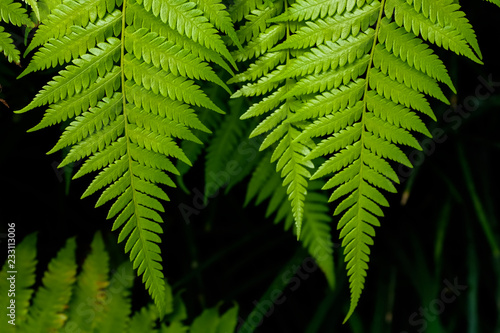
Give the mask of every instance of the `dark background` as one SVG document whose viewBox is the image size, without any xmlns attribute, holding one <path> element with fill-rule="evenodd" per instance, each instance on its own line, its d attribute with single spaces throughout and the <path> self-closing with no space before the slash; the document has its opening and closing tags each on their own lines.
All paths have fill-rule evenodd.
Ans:
<svg viewBox="0 0 500 333">
<path fill-rule="evenodd" d="M 341 325 L 349 304 L 349 293 L 341 251 L 336 249 L 337 286 L 334 292 L 329 291 L 320 270 L 307 275 L 294 291 L 291 284 L 284 288 L 285 302 L 275 305 L 256 332 L 423 332 L 444 332 L 500 332 L 500 254 L 494 255 L 481 218 L 491 228 L 496 244 L 500 244 L 498 220 L 498 156 L 499 150 L 500 66 L 498 51 L 500 10 L 491 4 L 476 1 L 463 3 L 464 9 L 476 31 L 484 58 L 483 66 L 448 52 L 436 51 L 447 65 L 458 92 L 456 96 L 445 90 L 456 109 L 431 100 L 438 122 L 425 119 L 430 129 L 442 129 L 444 134 L 421 154 L 410 177 L 399 186 L 399 194 L 388 195 L 391 205 L 377 233 L 372 251 L 366 285 L 356 313 L 346 325 Z M 296 265 L 300 267 L 306 255 L 290 232 L 284 233 L 282 225 L 273 225 L 272 219 L 265 219 L 265 206 L 242 208 L 247 184 L 243 181 L 227 195 L 219 194 L 186 225 L 178 209 L 180 203 L 192 204 L 193 196 L 178 189 L 167 189 L 172 201 L 165 204 L 163 244 L 164 272 L 176 291 L 184 289 L 183 298 L 192 317 L 199 314 L 204 306 L 213 306 L 220 300 L 239 302 L 241 317 L 245 319 L 276 277 Z M 116 245 L 117 233 L 110 233 L 112 222 L 105 220 L 109 206 L 94 208 L 97 196 L 79 200 L 93 176 L 87 176 L 67 184 L 65 172 L 55 168 L 62 159 L 61 152 L 45 155 L 57 141 L 62 129 L 58 126 L 31 133 L 25 132 L 38 123 L 44 109 L 36 109 L 21 115 L 11 112 L 25 106 L 54 72 L 35 73 L 19 80 L 14 79 L 23 69 L 2 61 L 0 67 L 1 97 L 11 108 L 0 104 L 0 171 L 2 195 L 0 202 L 1 233 L 6 233 L 6 223 L 15 223 L 18 243 L 28 233 L 38 231 L 38 273 L 44 272 L 48 261 L 64 244 L 67 237 L 77 236 L 79 247 L 78 256 L 82 261 L 95 231 L 102 230 L 115 261 L 126 260 L 122 245 Z M 453 296 L 443 280 L 456 280 L 468 288 L 438 312 L 440 295 Z M 187 188 L 203 188 L 203 161 L 199 160 L 184 178 Z M 473 99 L 482 81 L 478 77 L 490 78 L 497 83 L 490 97 Z M 134 310 L 150 301 L 138 278 L 133 295 Z M 477 101 L 470 111 L 456 112 L 464 102 Z M 405 206 L 400 203 L 404 190 L 411 194 Z M 418 313 L 425 307 L 432 309 L 426 317 Z M 338 244 L 338 231 L 333 231 L 332 240 Z"/>
</svg>

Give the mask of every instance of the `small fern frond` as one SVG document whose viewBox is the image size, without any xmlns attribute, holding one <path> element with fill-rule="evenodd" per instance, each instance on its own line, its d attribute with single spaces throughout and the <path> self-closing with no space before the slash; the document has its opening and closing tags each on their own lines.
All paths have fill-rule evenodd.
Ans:
<svg viewBox="0 0 500 333">
<path fill-rule="evenodd" d="M 85 304 L 92 308 L 98 308 L 101 306 L 100 302 L 109 284 L 108 278 L 109 270 L 109 255 L 105 249 L 101 234 L 97 232 L 91 244 L 91 251 L 82 265 L 82 269 L 77 278 L 76 288 L 74 290 L 71 301 L 69 304 L 68 318 L 71 318 L 72 326 L 75 325 L 80 328 L 83 332 L 90 332 L 97 328 L 96 324 L 103 319 L 100 318 L 104 313 L 98 311 L 93 321 L 88 321 L 86 316 L 82 316 L 80 305 Z"/>
<path fill-rule="evenodd" d="M 66 244 L 49 263 L 48 268 L 42 280 L 43 285 L 37 291 L 33 300 L 26 322 L 22 325 L 21 332 L 41 332 L 58 331 L 64 324 L 63 314 L 72 294 L 72 286 L 76 279 L 76 274 L 77 266 L 75 260 L 75 255 L 76 243 L 74 237 L 67 240 Z"/>
<path fill-rule="evenodd" d="M 112 276 L 106 289 L 98 294 L 97 302 L 101 301 L 101 307 L 98 308 L 102 310 L 100 314 L 95 320 L 95 326 L 98 327 L 100 333 L 126 332 L 129 325 L 129 317 L 132 312 L 130 298 L 130 290 L 132 287 L 134 274 L 130 263 L 122 263 L 117 269 Z M 70 327 L 71 323 L 68 322 L 67 326 Z M 109 297 L 108 293 L 113 297 Z"/>
</svg>

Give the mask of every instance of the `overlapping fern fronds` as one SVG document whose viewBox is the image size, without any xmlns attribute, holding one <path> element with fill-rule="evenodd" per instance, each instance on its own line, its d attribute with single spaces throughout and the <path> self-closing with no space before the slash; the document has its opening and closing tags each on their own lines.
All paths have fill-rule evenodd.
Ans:
<svg viewBox="0 0 500 333">
<path fill-rule="evenodd" d="M 252 62 L 246 71 L 234 77 L 231 82 L 254 81 L 245 85 L 232 96 L 263 96 L 244 113 L 242 119 L 266 115 L 253 132 L 253 136 L 268 133 L 260 149 L 273 148 L 272 161 L 277 161 L 277 171 L 281 172 L 293 210 L 299 234 L 304 207 L 304 198 L 310 181 L 325 176 L 331 177 L 323 188 L 333 190 L 329 201 L 339 201 L 334 214 L 340 216 L 338 227 L 344 250 L 351 291 L 351 306 L 346 318 L 350 316 L 356 307 L 363 288 L 368 267 L 370 248 L 385 207 L 389 204 L 383 191 L 394 192 L 399 179 L 394 167 L 395 162 L 412 167 L 401 146 L 421 149 L 415 135 L 432 136 L 418 114 L 435 119 L 426 95 L 448 103 L 439 83 L 444 83 L 454 92 L 454 87 L 443 63 L 426 43 L 431 43 L 481 63 L 481 55 L 474 31 L 459 6 L 451 0 L 432 1 L 420 0 L 367 0 L 347 1 L 298 0 L 290 5 L 285 1 L 275 1 L 272 6 L 256 1 L 239 1 L 232 12 L 236 19 L 247 19 L 238 32 L 242 43 L 246 41 L 243 50 L 235 52 L 235 60 Z M 323 156 L 328 158 L 311 176 L 309 171 L 313 160 Z"/>
<path fill-rule="evenodd" d="M 203 91 L 197 81 L 211 82 L 229 91 L 228 87 L 217 75 L 212 64 L 216 64 L 233 73 L 229 64 L 235 64 L 218 30 L 235 37 L 229 15 L 221 1 L 143 0 L 73 0 L 59 3 L 43 21 L 28 48 L 28 52 L 38 48 L 23 75 L 50 67 L 65 66 L 21 112 L 48 105 L 43 120 L 32 131 L 71 119 L 71 122 L 50 154 L 66 147 L 72 147 L 61 166 L 85 159 L 75 178 L 100 170 L 82 197 L 104 189 L 96 206 L 114 200 L 107 218 L 116 218 L 112 230 L 121 229 L 119 242 L 126 240 L 125 251 L 130 253 L 130 259 L 162 314 L 167 307 L 159 246 L 163 220 L 159 213 L 165 211 L 160 201 L 169 199 L 162 186 L 175 186 L 169 174 L 179 174 L 172 160 L 191 163 L 179 145 L 179 141 L 186 140 L 201 143 L 192 130 L 209 131 L 199 119 L 193 107 L 200 107 L 222 113 L 222 111 Z"/>
<path fill-rule="evenodd" d="M 67 239 L 66 244 L 50 262 L 42 280 L 42 284 L 36 291 L 32 289 L 36 281 L 35 269 L 37 262 L 36 234 L 28 235 L 16 248 L 16 264 L 15 317 L 0 323 L 1 332 L 5 333 L 18 332 L 22 333 L 51 332 L 58 333 L 71 332 L 92 333 L 135 332 L 184 332 L 189 331 L 194 333 L 217 332 L 234 332 L 237 324 L 238 304 L 234 305 L 222 314 L 219 313 L 219 306 L 205 309 L 189 326 L 184 323 L 188 318 L 179 292 L 173 297 L 171 287 L 166 283 L 165 296 L 167 307 L 165 311 L 169 317 L 161 323 L 157 322 L 160 316 L 154 304 L 149 304 L 138 311 L 132 312 L 131 290 L 135 277 L 130 263 L 121 263 L 110 275 L 109 255 L 105 248 L 101 234 L 97 232 L 91 244 L 89 254 L 85 259 L 77 275 L 76 250 L 76 238 Z M 0 272 L 0 289 L 4 294 L 1 303 L 6 309 L 14 295 L 7 297 L 10 284 L 9 277 L 12 271 L 11 262 L 5 261 Z"/>
</svg>

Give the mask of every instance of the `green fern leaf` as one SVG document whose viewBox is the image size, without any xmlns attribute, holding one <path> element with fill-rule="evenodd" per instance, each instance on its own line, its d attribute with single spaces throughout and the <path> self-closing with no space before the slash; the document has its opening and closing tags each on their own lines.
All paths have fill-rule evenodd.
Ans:
<svg viewBox="0 0 500 333">
<path fill-rule="evenodd" d="M 76 243 L 74 237 L 67 241 L 65 246 L 58 252 L 57 256 L 50 261 L 48 268 L 42 280 L 43 285 L 38 290 L 33 300 L 27 320 L 22 326 L 21 332 L 40 332 L 57 331 L 64 325 L 64 318 L 63 314 L 72 294 L 72 286 L 76 279 L 76 274 L 77 266 L 75 262 L 75 255 Z"/>
<path fill-rule="evenodd" d="M 82 270 L 78 276 L 76 285 L 69 307 L 68 318 L 71 318 L 67 324 L 69 326 L 75 325 L 84 332 L 91 332 L 97 328 L 97 323 L 102 320 L 103 313 L 98 311 L 93 321 L 89 321 L 87 316 L 82 316 L 81 304 L 85 304 L 91 308 L 98 309 L 100 306 L 100 300 L 109 283 L 108 281 L 109 267 L 109 256 L 105 249 L 101 234 L 97 232 L 91 244 L 91 252 L 86 258 L 82 266 Z"/>
<path fill-rule="evenodd" d="M 156 312 L 152 306 L 148 306 L 140 309 L 140 311 L 135 312 L 126 331 L 130 333 L 141 331 L 149 332 L 153 332 L 153 328 L 158 317 Z"/>
<path fill-rule="evenodd" d="M 181 34 L 221 54 L 236 68 L 236 64 L 216 30 L 208 21 L 200 9 L 194 8 L 197 4 L 183 0 L 172 0 L 160 2 L 156 0 L 139 0 L 138 4 L 143 4 L 145 9 L 152 12 L 153 15 L 158 17 L 171 28 L 176 30 Z"/>
<path fill-rule="evenodd" d="M 208 62 L 213 62 L 231 71 L 222 57 L 235 64 L 216 28 L 231 34 L 229 15 L 222 4 L 215 2 L 197 4 L 183 0 L 155 1 L 137 1 L 85 0 L 80 2 L 66 1 L 56 6 L 42 23 L 28 48 L 28 52 L 41 45 L 23 75 L 33 71 L 61 65 L 66 65 L 20 113 L 48 104 L 43 120 L 31 130 L 36 130 L 69 120 L 69 124 L 50 154 L 66 147 L 72 147 L 59 166 L 64 166 L 83 159 L 84 163 L 74 177 L 80 177 L 93 171 L 100 171 L 84 193 L 83 198 L 102 190 L 96 206 L 111 202 L 108 218 L 115 218 L 112 230 L 120 229 L 119 242 L 125 241 L 125 250 L 154 301 L 161 317 L 169 310 L 168 290 L 162 270 L 159 242 L 164 209 L 160 200 L 170 200 L 163 186 L 176 187 L 168 173 L 179 174 L 173 159 L 192 165 L 179 143 L 186 141 L 202 143 L 192 130 L 209 132 L 208 127 L 201 122 L 195 110 L 199 107 L 223 113 L 201 88 L 200 81 L 212 82 L 230 91 Z"/>
<path fill-rule="evenodd" d="M 432 43 L 481 63 L 481 55 L 474 31 L 459 6 L 450 0 L 436 1 L 417 0 L 347 1 L 298 0 L 289 7 L 282 1 L 285 11 L 266 21 L 266 26 L 244 34 L 249 52 L 236 51 L 240 60 L 254 59 L 246 71 L 231 80 L 235 82 L 256 81 L 245 85 L 231 97 L 264 95 L 242 115 L 242 119 L 266 115 L 250 136 L 268 133 L 260 149 L 274 147 L 273 160 L 278 160 L 277 169 L 287 184 L 297 174 L 302 174 L 300 194 L 307 191 L 309 182 L 321 177 L 331 175 L 323 189 L 334 189 L 329 200 L 338 202 L 334 214 L 340 216 L 338 227 L 344 250 L 351 291 L 351 306 L 345 320 L 350 317 L 356 307 L 363 289 L 375 230 L 384 214 L 382 208 L 390 205 L 382 190 L 395 193 L 399 178 L 391 163 L 396 163 L 412 167 L 401 146 L 421 149 L 415 133 L 432 136 L 416 112 L 436 118 L 425 95 L 450 103 L 438 82 L 444 83 L 455 93 L 455 89 L 444 65 L 426 42 Z M 271 177 L 261 164 L 257 169 L 261 178 L 252 178 L 246 200 L 256 196 L 258 201 L 271 196 Z M 284 41 L 269 41 L 273 48 L 250 49 L 252 42 L 265 37 L 265 33 L 279 24 L 287 26 Z M 303 168 L 307 163 L 322 157 L 328 158 L 310 175 Z M 293 208 L 296 200 L 301 201 L 292 182 L 288 189 Z M 271 197 L 270 211 L 278 209 L 279 195 Z M 302 151 L 299 163 L 292 163 L 290 156 Z M 256 185 L 264 180 L 269 183 L 260 187 Z"/>
<path fill-rule="evenodd" d="M 439 1 L 415 0 L 407 0 L 407 3 L 411 5 L 413 4 L 416 11 L 421 13 L 432 22 L 438 24 L 442 27 L 451 27 L 457 30 L 481 59 L 482 57 L 474 30 L 462 11 L 460 11 L 460 5 L 453 2 L 453 0 Z"/>
<path fill-rule="evenodd" d="M 99 309 L 102 309 L 102 315 L 97 318 L 95 326 L 98 327 L 98 333 L 112 333 L 118 331 L 125 332 L 129 324 L 129 317 L 131 313 L 130 290 L 132 287 L 134 274 L 130 263 L 124 263 L 118 267 L 118 268 L 111 278 L 107 289 L 104 293 L 105 300 Z"/>
</svg>

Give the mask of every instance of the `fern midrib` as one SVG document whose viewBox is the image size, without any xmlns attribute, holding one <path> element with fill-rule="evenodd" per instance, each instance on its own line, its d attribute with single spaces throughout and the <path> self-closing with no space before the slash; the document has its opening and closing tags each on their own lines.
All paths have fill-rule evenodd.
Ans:
<svg viewBox="0 0 500 333">
<path fill-rule="evenodd" d="M 131 145 L 128 125 L 127 100 L 125 89 L 125 73 L 124 69 L 125 63 L 125 39 L 126 17 L 126 12 L 128 0 L 123 0 L 122 17 L 121 46 L 121 54 L 120 65 L 121 73 L 122 101 L 123 113 L 125 125 L 124 133 L 126 141 L 126 145 L 129 171 L 130 175 L 130 186 L 132 193 L 132 198 L 134 207 L 135 227 L 138 231 L 137 235 L 144 258 L 138 266 L 137 264 L 137 270 L 141 269 L 141 264 L 145 262 L 146 266 L 142 271 L 143 277 L 143 282 L 146 282 L 146 274 L 148 274 L 151 280 L 156 280 L 157 278 L 154 273 L 155 269 L 150 264 L 155 260 L 150 257 L 150 252 L 146 247 L 146 245 L 149 241 L 144 238 L 144 230 L 139 222 L 140 217 L 138 214 L 139 208 L 138 199 L 136 193 L 136 186 L 134 182 L 133 163 L 131 151 Z M 156 284 L 150 280 L 149 293 L 157 304 L 160 317 L 163 317 L 164 305 L 163 299 L 160 294 L 158 301 L 154 295 L 158 296 L 159 291 L 151 288 Z M 132 259 L 133 247 L 130 250 L 130 259 L 134 268 L 136 260 L 140 255 L 138 252 Z M 129 240 L 131 239 L 132 235 L 130 235 Z"/>
<path fill-rule="evenodd" d="M 298 210 L 294 212 L 294 205 L 293 201 L 291 202 L 292 206 L 292 210 L 297 230 L 296 234 L 297 238 L 297 241 L 300 240 L 304 212 L 300 213 Z M 286 136 L 289 141 L 288 148 L 292 149 L 294 139 L 292 136 L 291 130 L 293 126 L 291 122 L 286 122 L 287 130 Z M 295 97 L 287 97 L 285 103 L 287 110 L 287 117 L 288 119 L 292 118 L 295 114 L 295 112 L 292 112 L 289 105 Z M 291 81 L 288 77 L 285 82 L 285 94 L 289 92 L 292 86 Z M 286 22 L 286 40 L 290 39 L 290 22 L 288 19 Z M 301 165 L 295 159 L 296 154 L 294 150 L 291 155 L 290 162 L 294 165 Z M 291 185 L 294 183 L 297 176 L 296 167 L 293 167 L 291 173 L 294 174 L 293 178 L 289 185 Z M 285 67 L 286 69 L 290 61 L 290 49 L 287 49 Z M 284 12 L 286 13 L 288 9 L 288 1 L 286 0 L 284 2 Z M 298 215 L 296 217 L 295 213 Z"/>
<path fill-rule="evenodd" d="M 138 222 L 138 201 L 136 197 L 136 191 L 134 183 L 134 175 L 132 170 L 133 162 L 131 155 L 131 145 L 129 137 L 128 118 L 126 105 L 127 103 L 125 89 L 125 76 L 124 65 L 125 47 L 126 9 L 128 0 L 123 0 L 122 17 L 121 46 L 121 58 L 120 60 L 122 96 L 122 106 L 124 118 L 124 133 L 126 141 L 126 145 L 128 162 L 128 166 L 130 178 L 130 185 L 132 192 L 132 198 L 134 206 L 135 226 L 139 231 L 138 234 L 141 244 L 145 244 L 143 237 L 142 229 Z M 145 261 L 150 262 L 148 251 L 144 251 Z M 143 274 L 147 273 L 144 270 Z"/>
<path fill-rule="evenodd" d="M 381 0 L 379 15 L 377 20 L 373 39 L 374 38 L 370 55 L 370 59 L 367 67 L 365 87 L 365 90 L 363 98 L 363 107 L 362 116 L 360 121 L 362 128 L 360 140 L 360 159 L 359 182 L 357 194 L 357 211 L 356 216 L 357 220 L 355 229 L 358 235 L 362 232 L 361 227 L 363 223 L 360 218 L 362 210 L 363 209 L 360 204 L 361 196 L 362 195 L 360 189 L 363 181 L 364 157 L 364 144 L 365 134 L 367 131 L 365 125 L 365 116 L 368 111 L 367 108 L 367 97 L 369 89 L 369 80 L 370 72 L 373 66 L 373 60 L 379 32 L 382 18 L 384 10 L 385 0 Z M 360 247 L 359 246 L 352 250 L 359 252 L 354 256 L 359 258 Z M 352 308 L 344 320 L 344 324 L 351 314 Z M 359 236 L 357 236 L 354 241 L 361 238 Z M 353 271 L 353 275 L 357 274 Z"/>
</svg>

